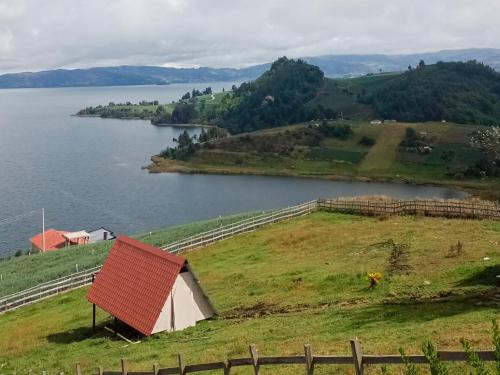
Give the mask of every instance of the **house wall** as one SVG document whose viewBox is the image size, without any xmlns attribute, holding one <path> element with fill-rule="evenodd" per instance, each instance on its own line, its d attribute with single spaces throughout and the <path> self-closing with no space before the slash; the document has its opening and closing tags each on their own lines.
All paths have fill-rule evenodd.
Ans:
<svg viewBox="0 0 500 375">
<path fill-rule="evenodd" d="M 167 331 L 175 331 L 184 329 L 195 325 L 197 321 L 203 320 L 211 317 L 215 313 L 204 296 L 198 284 L 194 279 L 190 272 L 184 272 L 179 274 L 160 314 L 152 333 Z"/>
<path fill-rule="evenodd" d="M 99 229 L 89 232 L 89 243 L 93 243 L 101 241 L 105 240 L 104 239 L 104 233 L 107 233 L 107 240 L 112 239 L 116 238 L 115 237 L 111 231 L 107 230 L 104 228 L 99 228 Z"/>
</svg>

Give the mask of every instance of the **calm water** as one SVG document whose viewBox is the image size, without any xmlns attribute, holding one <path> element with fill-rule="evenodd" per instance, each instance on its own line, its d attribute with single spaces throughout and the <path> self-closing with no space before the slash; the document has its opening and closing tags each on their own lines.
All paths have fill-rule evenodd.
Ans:
<svg viewBox="0 0 500 375">
<path fill-rule="evenodd" d="M 230 87 L 229 82 L 195 85 L 45 89 L 0 90 L 0 256 L 28 246 L 28 238 L 41 231 L 41 213 L 37 212 L 10 223 L 5 222 L 16 216 L 44 207 L 46 212 L 46 227 L 67 230 L 90 230 L 104 225 L 117 233 L 132 234 L 172 225 L 234 213 L 283 207 L 319 197 L 329 197 L 371 194 L 384 194 L 396 197 L 435 197 L 448 198 L 463 197 L 463 193 L 443 188 L 369 183 L 332 182 L 320 180 L 276 177 L 161 174 L 150 174 L 140 168 L 148 163 L 150 156 L 168 146 L 183 129 L 151 126 L 148 121 L 70 117 L 78 110 L 86 106 L 114 102 L 149 100 L 172 101 L 194 87 L 200 89 L 209 85 L 216 90 Z"/>
</svg>

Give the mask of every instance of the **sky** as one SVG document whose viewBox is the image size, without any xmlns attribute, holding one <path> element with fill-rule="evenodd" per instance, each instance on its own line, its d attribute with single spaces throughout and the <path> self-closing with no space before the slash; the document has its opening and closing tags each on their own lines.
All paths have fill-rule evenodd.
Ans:
<svg viewBox="0 0 500 375">
<path fill-rule="evenodd" d="M 271 61 L 280 56 L 300 57 L 330 54 L 407 53 L 478 47 L 500 48 L 499 0 L 430 0 L 426 1 L 404 0 L 182 0 L 0 0 L 0 73 L 41 70 L 59 68 L 83 68 L 95 66 L 132 65 L 150 65 L 184 67 L 208 66 L 217 67 L 240 67 Z"/>
</svg>

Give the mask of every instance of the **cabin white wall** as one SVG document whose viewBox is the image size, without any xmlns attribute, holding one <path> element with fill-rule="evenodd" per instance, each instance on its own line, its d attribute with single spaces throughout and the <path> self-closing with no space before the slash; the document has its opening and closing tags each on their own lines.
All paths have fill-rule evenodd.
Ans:
<svg viewBox="0 0 500 375">
<path fill-rule="evenodd" d="M 155 333 L 165 331 L 172 331 L 171 319 L 172 315 L 171 307 L 173 297 L 174 313 L 174 324 L 175 330 L 182 330 L 188 327 L 195 325 L 197 321 L 206 319 L 214 315 L 214 312 L 204 297 L 199 285 L 194 279 L 193 275 L 189 272 L 184 272 L 179 274 L 169 295 L 164 305 L 152 332 Z"/>
</svg>

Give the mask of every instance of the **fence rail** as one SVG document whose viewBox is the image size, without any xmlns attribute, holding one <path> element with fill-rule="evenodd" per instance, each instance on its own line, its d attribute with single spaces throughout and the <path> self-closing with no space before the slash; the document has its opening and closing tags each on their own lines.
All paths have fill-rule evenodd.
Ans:
<svg viewBox="0 0 500 375">
<path fill-rule="evenodd" d="M 231 359 L 215 362 L 192 364 L 185 364 L 183 356 L 178 354 L 178 362 L 176 366 L 167 368 L 161 368 L 155 363 L 150 371 L 129 371 L 126 359 L 121 359 L 121 371 L 111 371 L 103 370 L 101 366 L 97 368 L 96 375 L 159 375 L 196 373 L 213 370 L 222 370 L 224 375 L 230 375 L 231 369 L 237 367 L 253 367 L 253 374 L 260 375 L 266 373 L 266 366 L 285 365 L 303 365 L 306 375 L 313 375 L 316 367 L 327 365 L 351 365 L 356 375 L 363 375 L 367 366 L 382 365 L 401 365 L 405 363 L 401 355 L 367 355 L 363 354 L 358 340 L 350 340 L 351 355 L 338 356 L 334 355 L 314 355 L 310 345 L 304 345 L 304 355 L 284 356 L 260 356 L 255 345 L 249 345 L 249 357 Z M 454 362 L 466 362 L 468 358 L 466 352 L 450 351 L 438 351 L 437 353 L 441 361 Z M 476 353 L 482 361 L 496 361 L 495 351 L 477 351 Z M 422 355 L 409 355 L 405 357 L 412 363 L 418 365 L 428 364 L 426 357 Z M 79 364 L 76 364 L 76 375 L 83 375 Z M 272 373 L 270 369 L 268 373 Z"/>
<path fill-rule="evenodd" d="M 185 252 L 197 248 L 228 238 L 241 233 L 249 232 L 266 225 L 283 221 L 319 210 L 350 213 L 364 215 L 420 215 L 460 218 L 487 219 L 500 219 L 500 205 L 492 203 L 461 202 L 430 200 L 404 200 L 383 202 L 366 200 L 332 199 L 320 199 L 313 201 L 259 215 L 222 226 L 218 228 L 197 234 L 161 247 L 163 250 L 175 253 Z M 101 266 L 86 270 L 38 285 L 22 291 L 2 297 L 0 297 L 0 313 L 4 312 L 71 290 L 91 284 L 92 276 L 99 271 Z"/>
</svg>

